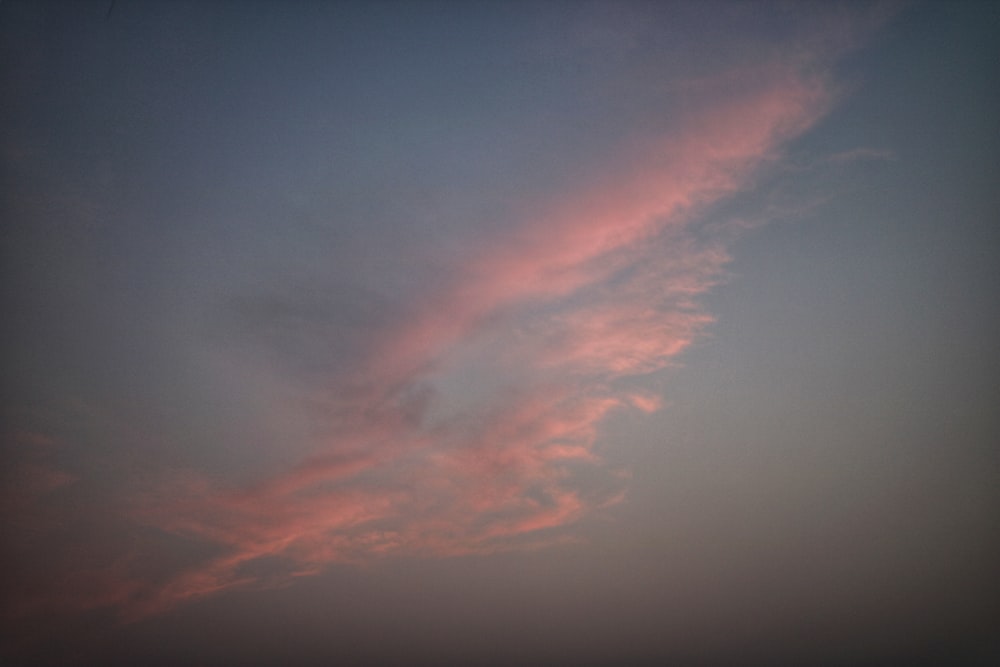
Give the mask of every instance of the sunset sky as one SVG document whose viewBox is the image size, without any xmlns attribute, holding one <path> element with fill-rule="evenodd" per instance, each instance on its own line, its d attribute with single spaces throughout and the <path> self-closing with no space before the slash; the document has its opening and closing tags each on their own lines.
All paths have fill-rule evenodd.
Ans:
<svg viewBox="0 0 1000 667">
<path fill-rule="evenodd" d="M 0 3 L 2 384 L 0 399 L 0 665 L 204 666 L 437 665 L 985 665 L 1000 660 L 1000 2 L 849 2 L 42 2 Z"/>
</svg>

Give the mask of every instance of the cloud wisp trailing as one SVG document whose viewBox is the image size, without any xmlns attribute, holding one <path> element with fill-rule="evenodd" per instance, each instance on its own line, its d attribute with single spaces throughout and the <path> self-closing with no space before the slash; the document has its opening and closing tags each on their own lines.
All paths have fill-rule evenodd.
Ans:
<svg viewBox="0 0 1000 667">
<path fill-rule="evenodd" d="M 753 188 L 763 172 L 778 163 L 787 144 L 820 121 L 839 92 L 830 75 L 832 62 L 855 42 L 840 23 L 820 26 L 785 50 L 751 47 L 756 58 L 707 62 L 693 74 L 665 71 L 652 77 L 644 54 L 631 61 L 634 40 L 615 40 L 614 89 L 655 86 L 663 117 L 650 122 L 654 109 L 642 109 L 642 123 L 628 115 L 604 135 L 587 159 L 550 179 L 559 186 L 537 187 L 502 211 L 504 227 L 474 219 L 463 222 L 460 243 L 441 250 L 427 284 L 405 285 L 406 300 L 363 283 L 358 294 L 388 298 L 374 306 L 352 293 L 316 315 L 310 301 L 240 301 L 226 284 L 219 300 L 242 309 L 239 336 L 268 326 L 267 343 L 298 355 L 293 373 L 261 391 L 296 401 L 286 439 L 298 458 L 240 483 L 226 480 L 225 473 L 144 471 L 110 492 L 129 526 L 145 525 L 125 551 L 86 572 L 74 574 L 79 593 L 27 594 L 12 615 L 114 608 L 126 619 L 142 619 L 230 589 L 278 587 L 336 564 L 358 564 L 392 556 L 443 557 L 532 549 L 576 540 L 572 526 L 623 500 L 627 489 L 628 456 L 601 436 L 601 426 L 612 413 L 655 413 L 663 402 L 652 375 L 674 362 L 713 321 L 700 298 L 723 278 L 734 229 L 708 218 L 714 204 Z M 190 344 L 212 362 L 196 389 L 208 397 L 246 369 L 231 357 L 204 351 L 202 339 Z M 39 487 L 94 493 L 84 474 L 40 478 Z M 283 403 L 258 418 L 272 434 L 284 424 Z M 363 271 L 358 282 L 395 285 Z M 393 257 L 401 266 L 415 266 L 414 257 Z M 393 242 L 391 253 L 408 252 Z"/>
<path fill-rule="evenodd" d="M 647 137 L 610 158 L 603 172 L 540 204 L 451 269 L 451 278 L 419 298 L 404 320 L 371 332 L 366 353 L 343 377 L 332 378 L 327 396 L 334 433 L 319 451 L 288 470 L 239 488 L 227 488 L 194 476 L 168 484 L 142 501 L 133 518 L 168 532 L 211 543 L 219 550 L 215 557 L 136 593 L 124 607 L 127 617 L 142 617 L 226 589 L 277 584 L 320 571 L 328 564 L 358 562 L 393 554 L 448 556 L 531 548 L 572 538 L 563 528 L 622 498 L 621 474 L 603 460 L 597 437 L 600 423 L 614 410 L 656 411 L 660 400 L 634 380 L 666 366 L 712 321 L 697 298 L 718 281 L 728 256 L 724 242 L 699 232 L 699 214 L 709 205 L 748 186 L 760 166 L 776 157 L 783 144 L 814 124 L 828 108 L 832 93 L 820 76 L 785 65 L 763 69 L 735 92 L 720 92 L 661 136 Z M 603 474 L 604 482 L 579 479 L 583 467 Z"/>
</svg>

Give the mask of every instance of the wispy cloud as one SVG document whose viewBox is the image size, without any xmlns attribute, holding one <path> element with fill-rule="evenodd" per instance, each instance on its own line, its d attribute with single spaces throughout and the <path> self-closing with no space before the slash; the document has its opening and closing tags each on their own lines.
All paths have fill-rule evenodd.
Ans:
<svg viewBox="0 0 1000 667">
<path fill-rule="evenodd" d="M 132 596 L 126 613 L 136 618 L 227 589 L 279 584 L 338 562 L 357 562 L 392 554 L 453 555 L 532 547 L 571 538 L 561 529 L 621 499 L 622 479 L 605 465 L 596 445 L 600 423 L 614 410 L 658 410 L 660 397 L 622 382 L 663 368 L 695 340 L 712 318 L 698 304 L 698 297 L 716 283 L 728 258 L 724 242 L 698 232 L 699 215 L 709 205 L 748 186 L 757 168 L 775 158 L 783 143 L 810 127 L 825 111 L 832 96 L 822 78 L 783 66 L 755 73 L 754 85 L 713 89 L 705 102 L 665 135 L 645 137 L 611 157 L 570 191 L 527 207 L 525 218 L 491 238 L 451 270 L 452 279 L 423 294 L 405 319 L 369 332 L 367 349 L 353 369 L 330 379 L 328 395 L 333 434 L 320 451 L 286 471 L 238 488 L 227 488 L 195 476 L 167 484 L 144 499 L 133 518 L 170 532 L 217 544 L 220 555 Z M 605 482 L 581 481 L 580 467 L 604 473 Z"/>
<path fill-rule="evenodd" d="M 780 161 L 782 148 L 824 116 L 838 92 L 827 77 L 828 62 L 845 40 L 830 38 L 811 51 L 800 43 L 783 54 L 664 84 L 682 98 L 668 121 L 621 133 L 621 143 L 566 177 L 562 190 L 516 202 L 517 217 L 466 242 L 463 257 L 449 262 L 399 313 L 373 315 L 350 299 L 350 326 L 311 301 L 241 303 L 254 326 L 271 327 L 276 346 L 302 350 L 308 366 L 322 369 L 323 379 L 301 390 L 322 411 L 326 435 L 316 450 L 281 470 L 238 485 L 193 471 L 169 476 L 129 499 L 129 519 L 210 547 L 187 567 L 148 578 L 132 573 L 129 560 L 91 577 L 108 595 L 80 594 L 73 608 L 118 607 L 127 618 L 141 618 L 229 589 L 282 585 L 336 563 L 360 563 L 392 555 L 451 556 L 536 548 L 575 539 L 567 527 L 622 500 L 627 476 L 609 458 L 599 427 L 610 414 L 622 411 L 655 412 L 664 398 L 644 385 L 643 377 L 669 366 L 713 321 L 699 299 L 721 280 L 733 235 L 705 218 L 714 203 L 753 187 L 761 169 Z M 337 347 L 327 337 L 348 336 L 350 352 L 328 364 L 320 358 Z M 614 34 L 624 53 L 635 48 L 629 35 Z M 46 489 L 70 483 L 69 477 L 51 477 Z"/>
</svg>

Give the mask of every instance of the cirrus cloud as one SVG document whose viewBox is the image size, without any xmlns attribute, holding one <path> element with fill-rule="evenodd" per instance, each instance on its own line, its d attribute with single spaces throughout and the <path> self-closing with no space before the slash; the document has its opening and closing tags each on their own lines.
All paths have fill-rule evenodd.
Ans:
<svg viewBox="0 0 1000 667">
<path fill-rule="evenodd" d="M 227 589 L 279 584 L 327 566 L 401 554 L 447 556 L 534 547 L 573 538 L 564 528 L 622 498 L 622 476 L 605 464 L 597 446 L 600 424 L 613 410 L 658 410 L 660 396 L 626 383 L 670 365 L 712 320 L 697 298 L 719 281 L 728 258 L 724 239 L 704 235 L 699 225 L 708 206 L 751 185 L 760 167 L 776 160 L 783 145 L 813 125 L 829 107 L 834 92 L 814 68 L 787 62 L 763 67 L 738 88 L 702 81 L 702 104 L 660 136 L 645 137 L 626 147 L 570 190 L 524 207 L 528 213 L 448 269 L 450 277 L 419 296 L 404 318 L 368 331 L 366 346 L 350 369 L 330 379 L 321 401 L 330 408 L 331 434 L 318 451 L 285 471 L 233 489 L 194 475 L 147 494 L 132 517 L 163 530 L 216 545 L 220 554 L 137 593 L 125 609 L 136 618 Z M 584 467 L 604 475 L 604 483 L 582 482 L 577 473 Z"/>
</svg>

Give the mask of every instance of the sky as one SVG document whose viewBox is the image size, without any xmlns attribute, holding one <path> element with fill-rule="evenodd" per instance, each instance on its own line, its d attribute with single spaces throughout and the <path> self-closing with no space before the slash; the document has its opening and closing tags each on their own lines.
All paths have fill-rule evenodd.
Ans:
<svg viewBox="0 0 1000 667">
<path fill-rule="evenodd" d="M 0 3 L 2 384 L 0 391 L 0 663 L 14 665 L 922 665 L 986 665 L 1000 659 L 1000 190 L 1000 5 L 987 2 L 46 2 Z"/>
</svg>

